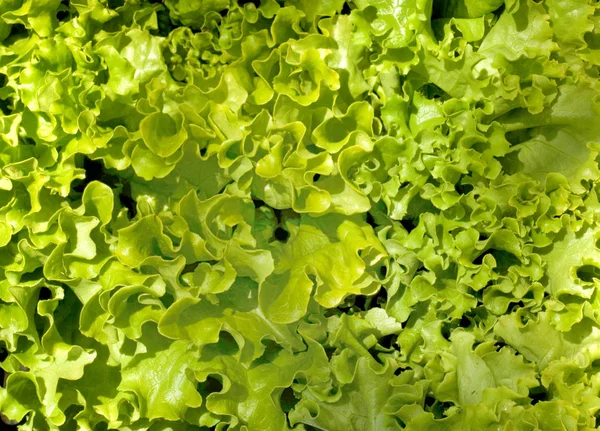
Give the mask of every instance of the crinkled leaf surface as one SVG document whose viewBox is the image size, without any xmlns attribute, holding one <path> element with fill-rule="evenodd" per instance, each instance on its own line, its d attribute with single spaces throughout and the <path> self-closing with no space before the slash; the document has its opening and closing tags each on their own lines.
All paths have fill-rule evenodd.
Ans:
<svg viewBox="0 0 600 431">
<path fill-rule="evenodd" d="M 600 6 L 594 0 L 5 0 L 0 1 L 0 414 L 5 425 L 31 431 L 58 430 L 377 431 L 594 430 L 600 418 L 600 85 Z"/>
</svg>

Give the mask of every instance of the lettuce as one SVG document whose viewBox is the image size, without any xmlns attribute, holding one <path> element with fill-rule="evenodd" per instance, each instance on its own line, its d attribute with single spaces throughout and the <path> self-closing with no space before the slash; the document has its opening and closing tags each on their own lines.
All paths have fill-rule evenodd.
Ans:
<svg viewBox="0 0 600 431">
<path fill-rule="evenodd" d="M 592 0 L 255 0 L 5 0 L 0 3 L 0 406 L 3 421 L 24 430 L 342 430 L 371 431 L 594 430 L 600 416 L 600 179 L 600 5 Z"/>
</svg>

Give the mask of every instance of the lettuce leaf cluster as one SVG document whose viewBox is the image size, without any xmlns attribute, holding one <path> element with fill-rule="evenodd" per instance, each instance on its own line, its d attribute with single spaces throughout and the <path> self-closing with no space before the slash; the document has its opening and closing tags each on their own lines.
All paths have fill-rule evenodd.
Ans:
<svg viewBox="0 0 600 431">
<path fill-rule="evenodd" d="M 594 0 L 1 0 L 0 5 L 0 257 L 0 409 L 4 421 L 29 431 L 58 430 L 378 431 L 595 430 L 600 413 L 600 4 Z"/>
</svg>

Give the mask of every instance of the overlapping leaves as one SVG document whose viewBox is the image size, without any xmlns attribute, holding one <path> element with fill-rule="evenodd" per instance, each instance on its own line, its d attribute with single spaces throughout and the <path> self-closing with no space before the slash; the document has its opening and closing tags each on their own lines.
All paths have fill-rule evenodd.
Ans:
<svg viewBox="0 0 600 431">
<path fill-rule="evenodd" d="M 20 429 L 221 430 L 509 430 L 595 430 L 600 407 L 598 375 L 600 224 L 598 3 L 585 0 L 552 1 L 390 0 L 367 1 L 87 0 L 56 1 L 10 0 L 0 3 L 0 346 L 3 352 L 0 409 L 6 421 L 21 421 Z"/>
</svg>

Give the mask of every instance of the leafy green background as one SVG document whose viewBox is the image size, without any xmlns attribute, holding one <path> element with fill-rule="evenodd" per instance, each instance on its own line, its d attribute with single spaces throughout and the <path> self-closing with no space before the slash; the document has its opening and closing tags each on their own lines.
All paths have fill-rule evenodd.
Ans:
<svg viewBox="0 0 600 431">
<path fill-rule="evenodd" d="M 600 405 L 600 4 L 595 0 L 164 0 L 4 0 L 0 2 L 0 357 L 4 377 L 0 391 L 0 412 L 22 430 L 274 430 L 380 431 L 593 430 L 599 425 Z"/>
</svg>

